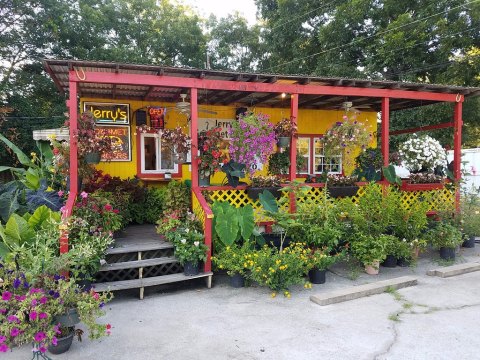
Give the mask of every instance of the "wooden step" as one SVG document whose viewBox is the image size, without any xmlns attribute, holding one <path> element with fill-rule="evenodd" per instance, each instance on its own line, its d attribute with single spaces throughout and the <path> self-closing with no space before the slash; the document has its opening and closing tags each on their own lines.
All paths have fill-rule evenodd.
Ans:
<svg viewBox="0 0 480 360">
<path fill-rule="evenodd" d="M 140 268 L 153 266 L 170 263 L 176 263 L 179 261 L 174 257 L 159 257 L 161 258 L 143 259 L 145 260 L 129 261 L 121 262 L 103 265 L 99 270 L 104 272 L 107 271 L 120 270 L 125 269 Z"/>
<path fill-rule="evenodd" d="M 158 240 L 157 242 L 135 243 L 130 244 L 126 245 L 120 245 L 113 248 L 107 249 L 106 253 L 107 255 L 116 254 L 120 254 L 136 252 L 142 252 L 156 250 L 173 248 L 173 245 L 171 243 L 165 242 Z"/>
<path fill-rule="evenodd" d="M 139 279 L 118 281 L 92 284 L 93 288 L 99 292 L 111 290 L 109 291 L 113 291 L 122 290 L 136 288 L 141 288 L 151 286 L 160 285 L 183 281 L 199 278 L 208 277 L 212 276 L 214 274 L 211 272 L 203 272 L 193 276 L 185 276 L 183 273 L 167 275 Z"/>
</svg>

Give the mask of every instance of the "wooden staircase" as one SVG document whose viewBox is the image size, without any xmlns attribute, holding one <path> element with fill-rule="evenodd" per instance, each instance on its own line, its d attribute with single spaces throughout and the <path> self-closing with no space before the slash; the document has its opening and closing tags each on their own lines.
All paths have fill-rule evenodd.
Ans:
<svg viewBox="0 0 480 360">
<path fill-rule="evenodd" d="M 96 291 L 111 291 L 140 288 L 140 299 L 144 298 L 144 288 L 150 286 L 161 285 L 201 278 L 207 278 L 207 287 L 211 288 L 212 272 L 204 272 L 194 276 L 184 276 L 183 268 L 175 257 L 173 245 L 163 239 L 156 233 L 154 225 L 133 225 L 126 228 L 123 234 L 115 239 L 114 247 L 107 250 L 106 259 L 106 264 L 101 267 L 95 278 L 95 283 L 92 285 Z"/>
</svg>

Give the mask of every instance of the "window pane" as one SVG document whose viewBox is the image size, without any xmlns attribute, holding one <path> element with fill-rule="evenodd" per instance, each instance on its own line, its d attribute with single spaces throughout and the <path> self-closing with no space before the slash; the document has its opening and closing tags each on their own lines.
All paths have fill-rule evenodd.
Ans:
<svg viewBox="0 0 480 360">
<path fill-rule="evenodd" d="M 173 151 L 170 150 L 162 147 L 161 152 L 161 169 L 164 170 L 174 170 L 174 155 Z"/>
<path fill-rule="evenodd" d="M 299 173 L 306 174 L 310 173 L 309 172 L 310 154 L 310 138 L 300 137 L 299 137 L 297 141 L 297 153 L 305 158 L 305 160 L 302 166 L 299 170 Z"/>
<path fill-rule="evenodd" d="M 144 137 L 144 158 L 145 170 L 157 170 L 156 152 L 155 139 L 154 137 Z"/>
</svg>

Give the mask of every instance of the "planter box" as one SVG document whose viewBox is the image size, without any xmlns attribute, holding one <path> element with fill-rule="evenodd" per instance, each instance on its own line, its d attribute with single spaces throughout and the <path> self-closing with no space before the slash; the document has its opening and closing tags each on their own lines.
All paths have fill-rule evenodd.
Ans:
<svg viewBox="0 0 480 360">
<path fill-rule="evenodd" d="M 416 184 L 412 184 L 407 182 L 403 182 L 401 188 L 404 191 L 425 191 L 441 189 L 445 188 L 443 183 L 434 183 Z"/>
<path fill-rule="evenodd" d="M 247 191 L 248 198 L 249 196 L 252 200 L 256 200 L 259 198 L 259 194 L 266 190 L 270 191 L 275 198 L 280 198 L 282 193 L 280 190 L 282 188 L 278 187 L 248 187 L 246 193 Z"/>
<path fill-rule="evenodd" d="M 331 197 L 335 198 L 342 197 L 348 197 L 355 196 L 359 188 L 358 186 L 328 186 L 327 188 Z"/>
</svg>

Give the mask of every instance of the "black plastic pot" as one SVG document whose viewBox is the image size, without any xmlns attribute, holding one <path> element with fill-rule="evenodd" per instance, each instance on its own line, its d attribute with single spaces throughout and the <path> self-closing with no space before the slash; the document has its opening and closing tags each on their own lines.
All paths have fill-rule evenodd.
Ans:
<svg viewBox="0 0 480 360">
<path fill-rule="evenodd" d="M 471 236 L 468 240 L 466 240 L 462 243 L 462 247 L 469 248 L 474 248 L 475 246 L 475 236 Z"/>
<path fill-rule="evenodd" d="M 309 280 L 311 283 L 316 284 L 324 284 L 326 281 L 326 270 L 321 270 L 314 268 L 308 272 Z"/>
<path fill-rule="evenodd" d="M 60 323 L 62 328 L 63 327 L 72 327 L 80 322 L 79 313 L 78 315 L 77 309 L 73 308 L 70 308 L 66 314 L 64 314 L 55 316 L 54 321 L 55 324 Z"/>
<path fill-rule="evenodd" d="M 393 255 L 387 255 L 386 259 L 381 263 L 381 266 L 389 268 L 395 268 L 397 265 L 397 258 Z"/>
<path fill-rule="evenodd" d="M 236 273 L 230 277 L 230 285 L 235 288 L 241 288 L 245 286 L 245 280 L 244 276 L 238 273 Z"/>
<path fill-rule="evenodd" d="M 253 200 L 257 200 L 259 198 L 259 194 L 263 192 L 265 190 L 267 190 L 272 193 L 273 196 L 278 199 L 281 195 L 280 187 L 248 187 L 246 192 L 249 197 Z"/>
<path fill-rule="evenodd" d="M 397 261 L 397 265 L 401 267 L 406 267 L 410 266 L 410 260 L 403 258 L 398 258 Z"/>
<path fill-rule="evenodd" d="M 185 262 L 184 267 L 184 275 L 189 276 L 199 275 L 199 265 L 198 263 L 194 265 L 193 263 L 189 262 Z"/>
<path fill-rule="evenodd" d="M 454 260 L 455 258 L 455 248 L 449 248 L 441 247 L 440 250 L 440 257 L 445 260 Z"/>
<path fill-rule="evenodd" d="M 52 345 L 51 343 L 48 347 L 48 351 L 52 354 L 56 355 L 64 353 L 68 351 L 72 344 L 74 335 L 74 327 L 70 327 L 72 328 L 69 328 L 70 332 L 68 335 L 57 339 L 57 345 Z"/>
<path fill-rule="evenodd" d="M 342 197 L 350 197 L 356 195 L 357 192 L 359 188 L 358 186 L 328 186 L 327 188 L 331 197 L 335 198 Z"/>
</svg>

